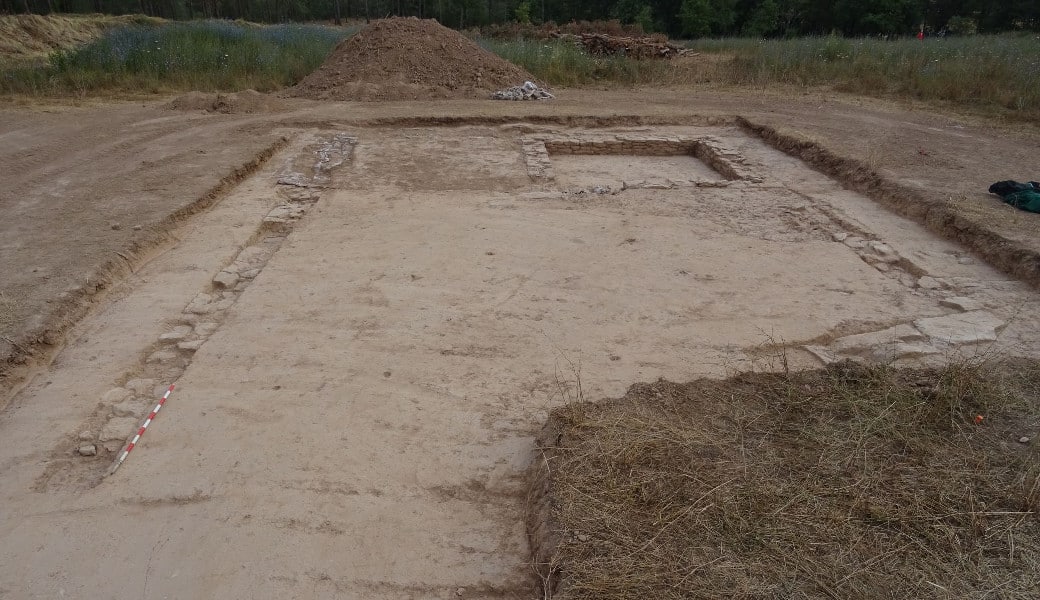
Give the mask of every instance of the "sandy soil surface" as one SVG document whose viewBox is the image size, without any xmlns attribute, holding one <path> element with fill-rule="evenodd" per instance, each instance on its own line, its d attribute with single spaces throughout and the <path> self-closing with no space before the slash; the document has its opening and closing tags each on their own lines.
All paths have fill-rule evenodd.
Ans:
<svg viewBox="0 0 1040 600">
<path fill-rule="evenodd" d="M 13 174 L 3 192 L 5 246 L 0 277 L 25 314 L 42 314 L 59 293 L 133 241 L 135 223 L 147 231 L 286 135 L 291 141 L 220 189 L 213 203 L 171 222 L 171 236 L 151 240 L 93 295 L 88 313 L 38 354 L 33 376 L 0 414 L 0 597 L 146 597 L 535 598 L 524 528 L 524 473 L 532 458 L 533 438 L 549 408 L 578 397 L 618 396 L 633 382 L 724 374 L 751 366 L 776 367 L 773 341 L 787 342 L 789 362 L 804 367 L 844 357 L 919 363 L 986 351 L 1035 356 L 1040 349 L 1036 291 L 965 251 L 728 123 L 734 112 L 832 144 L 855 133 L 849 156 L 874 159 L 879 170 L 927 194 L 959 194 L 990 226 L 1013 236 L 1037 216 L 1011 213 L 984 192 L 991 179 L 1029 178 L 1035 134 L 1009 134 L 955 119 L 883 108 L 800 101 L 780 109 L 763 100 L 618 92 L 614 102 L 590 106 L 572 91 L 556 104 L 452 103 L 361 105 L 299 103 L 286 112 L 246 115 L 195 114 L 124 105 L 48 113 L 0 112 L 1 163 Z M 696 163 L 688 180 L 677 176 L 692 157 L 547 156 L 561 172 L 540 173 L 531 149 L 552 138 L 591 144 L 605 139 L 672 140 L 710 145 L 742 178 L 711 177 L 708 165 Z M 123 468 L 105 475 L 159 394 L 172 382 L 178 388 Z M 900 142 L 913 140 L 941 159 L 926 168 L 908 161 Z M 449 121 L 468 115 L 475 123 L 457 127 L 388 125 L 392 117 Z M 600 194 L 587 184 L 611 177 L 628 185 Z M 2 326 L 10 340 L 29 328 L 21 315 Z M 52 274 L 47 287 L 33 284 L 31 265 Z M 685 124 L 637 125 L 653 118 Z"/>
</svg>

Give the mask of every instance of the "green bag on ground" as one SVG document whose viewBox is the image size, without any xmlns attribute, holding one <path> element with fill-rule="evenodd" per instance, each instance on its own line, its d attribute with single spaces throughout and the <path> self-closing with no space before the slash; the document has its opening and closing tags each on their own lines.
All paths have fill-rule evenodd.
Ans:
<svg viewBox="0 0 1040 600">
<path fill-rule="evenodd" d="M 1025 183 L 1021 183 L 1011 180 L 993 183 L 989 188 L 989 192 L 999 195 L 1004 202 L 1016 208 L 1040 214 L 1040 182 L 1033 181 Z"/>
<path fill-rule="evenodd" d="M 1036 213 L 1040 213 L 1040 190 L 1034 189 L 1011 193 L 1003 197 L 1003 200 L 1010 205 L 1020 209 Z"/>
</svg>

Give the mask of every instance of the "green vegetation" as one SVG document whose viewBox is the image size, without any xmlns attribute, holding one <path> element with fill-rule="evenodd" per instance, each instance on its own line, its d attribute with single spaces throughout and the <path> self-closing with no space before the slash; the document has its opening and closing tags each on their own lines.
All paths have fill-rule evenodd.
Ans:
<svg viewBox="0 0 1040 600">
<path fill-rule="evenodd" d="M 145 91 L 176 90 L 194 90 L 207 91 L 253 89 L 264 91 L 277 89 L 294 83 L 317 67 L 336 43 L 353 32 L 347 29 L 310 25 L 281 25 L 264 27 L 223 21 L 197 21 L 156 26 L 132 26 L 112 29 L 95 41 L 74 50 L 54 52 L 45 66 L 15 68 L 0 72 L 0 92 L 31 94 L 79 94 L 100 90 Z"/>
<path fill-rule="evenodd" d="M 786 37 L 837 32 L 846 35 L 915 35 L 923 22 L 930 32 L 976 30 L 987 33 L 1022 30 L 1040 30 L 1040 3 L 1035 0 L 538 0 L 368 0 L 362 1 L 337 0 L 135 0 L 0 0 L 0 13 L 88 12 L 118 14 L 139 13 L 171 19 L 219 18 L 271 23 L 275 22 L 378 18 L 388 16 L 417 16 L 435 19 L 448 26 L 462 28 L 529 20 L 535 23 L 619 19 L 627 24 L 639 23 L 647 31 L 665 32 L 671 35 L 762 35 Z"/>
<path fill-rule="evenodd" d="M 727 84 L 760 86 L 778 84 L 801 86 L 828 86 L 839 91 L 883 97 L 911 98 L 985 109 L 998 109 L 1010 116 L 1025 119 L 1040 119 L 1040 38 L 1034 35 L 1005 34 L 917 41 L 907 40 L 848 39 L 835 37 L 812 37 L 790 40 L 733 39 L 699 41 L 689 44 L 695 51 L 732 56 L 731 60 L 714 62 L 715 68 L 703 75 L 710 81 Z"/>
<path fill-rule="evenodd" d="M 739 38 L 694 40 L 687 45 L 700 56 L 669 61 L 636 61 L 625 57 L 592 57 L 568 41 L 549 39 L 477 39 L 482 46 L 529 70 L 538 79 L 556 87 L 595 84 L 684 86 L 696 83 L 762 87 L 775 85 L 818 88 L 889 98 L 911 98 L 996 114 L 1018 120 L 1040 121 L 1040 38 L 1032 33 L 964 36 L 920 41 L 913 39 L 882 40 L 875 38 L 809 37 L 786 40 Z M 54 53 L 43 67 L 12 67 L 0 72 L 0 92 L 39 95 L 83 94 L 96 91 L 234 91 L 251 88 L 268 91 L 291 85 L 318 66 L 334 45 L 357 29 L 309 25 L 258 26 L 229 21 L 198 21 L 118 27 L 79 49 Z"/>
<path fill-rule="evenodd" d="M 888 41 L 868 38 L 810 37 L 786 40 L 735 38 L 691 41 L 688 46 L 701 56 L 672 61 L 635 61 L 622 57 L 592 57 L 566 42 L 555 40 L 480 40 L 485 47 L 522 66 L 549 85 L 572 86 L 592 83 L 639 84 L 675 86 L 706 84 L 763 87 L 780 85 L 807 88 L 828 88 L 843 92 L 886 98 L 914 99 L 1005 116 L 1012 119 L 1040 121 L 1040 37 L 1024 34 L 1003 34 L 918 41 L 914 39 Z"/>
<path fill-rule="evenodd" d="M 617 56 L 601 57 L 591 56 L 571 43 L 557 40 L 524 40 L 508 41 L 479 39 L 480 45 L 506 59 L 525 68 L 538 79 L 551 85 L 572 86 L 601 82 L 606 82 L 626 85 L 663 83 L 670 80 L 671 64 L 659 61 L 639 61 Z"/>
</svg>

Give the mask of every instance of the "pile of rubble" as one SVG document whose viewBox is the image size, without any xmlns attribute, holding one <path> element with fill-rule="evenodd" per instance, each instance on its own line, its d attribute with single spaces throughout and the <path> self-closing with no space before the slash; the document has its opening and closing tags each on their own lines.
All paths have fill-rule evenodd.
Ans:
<svg viewBox="0 0 1040 600">
<path fill-rule="evenodd" d="M 491 98 L 497 100 L 510 100 L 514 101 L 531 100 L 545 100 L 555 98 L 552 94 L 530 81 L 526 81 L 522 86 L 515 86 L 502 90 L 493 93 Z"/>
</svg>

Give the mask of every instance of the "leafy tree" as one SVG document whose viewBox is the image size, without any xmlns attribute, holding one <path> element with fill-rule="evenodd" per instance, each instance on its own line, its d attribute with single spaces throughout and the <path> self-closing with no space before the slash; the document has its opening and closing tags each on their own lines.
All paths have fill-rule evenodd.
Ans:
<svg viewBox="0 0 1040 600">
<path fill-rule="evenodd" d="M 744 25 L 742 29 L 744 34 L 755 37 L 761 37 L 775 34 L 779 28 L 780 18 L 780 8 L 774 0 L 765 0 L 753 10 L 750 17 Z"/>
<path fill-rule="evenodd" d="M 923 21 L 930 29 L 964 30 L 968 22 L 976 23 L 979 32 L 1030 30 L 1040 31 L 1040 0 L 0 0 L 0 13 L 101 12 L 116 14 L 140 13 L 174 19 L 207 18 L 243 19 L 260 22 L 280 22 L 313 19 L 366 19 L 391 15 L 432 17 L 451 27 L 470 26 L 513 20 L 561 21 L 617 18 L 628 23 L 638 23 L 648 30 L 660 30 L 676 36 L 773 35 L 837 34 L 842 35 L 913 35 Z"/>
<path fill-rule="evenodd" d="M 692 37 L 705 37 L 711 33 L 711 8 L 709 0 L 683 0 L 679 15 L 681 26 L 681 31 L 683 35 L 688 35 Z"/>
<path fill-rule="evenodd" d="M 717 35 L 723 35 L 733 32 L 733 27 L 737 19 L 736 8 L 736 0 L 683 0 L 679 10 L 680 32 L 684 35 L 690 35 L 694 37 L 701 37 L 712 34 Z"/>
<path fill-rule="evenodd" d="M 531 20 L 530 16 L 531 10 L 530 2 L 525 1 L 518 4 L 514 12 L 516 21 L 522 24 L 530 24 Z"/>
<path fill-rule="evenodd" d="M 650 5 L 646 4 L 639 11 L 635 17 L 634 22 L 642 28 L 644 32 L 652 32 L 655 28 L 653 17 L 653 11 Z"/>
</svg>

